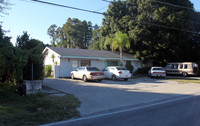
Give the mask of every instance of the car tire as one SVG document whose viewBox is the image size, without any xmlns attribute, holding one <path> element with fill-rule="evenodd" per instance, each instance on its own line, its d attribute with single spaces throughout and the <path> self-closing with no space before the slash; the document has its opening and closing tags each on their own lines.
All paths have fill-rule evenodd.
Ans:
<svg viewBox="0 0 200 126">
<path fill-rule="evenodd" d="M 83 79 L 83 81 L 86 82 L 88 81 L 86 76 L 84 74 Z"/>
<path fill-rule="evenodd" d="M 116 81 L 116 76 L 114 75 L 112 75 L 112 80 L 115 81 Z"/>
<path fill-rule="evenodd" d="M 128 81 L 128 78 L 124 78 L 124 81 Z"/>
<path fill-rule="evenodd" d="M 72 73 L 71 75 L 71 79 L 74 79 L 74 75 Z"/>
<path fill-rule="evenodd" d="M 183 77 L 187 77 L 188 76 L 187 72 L 183 72 L 182 75 Z"/>
<path fill-rule="evenodd" d="M 103 80 L 98 80 L 98 82 L 101 82 Z"/>
</svg>

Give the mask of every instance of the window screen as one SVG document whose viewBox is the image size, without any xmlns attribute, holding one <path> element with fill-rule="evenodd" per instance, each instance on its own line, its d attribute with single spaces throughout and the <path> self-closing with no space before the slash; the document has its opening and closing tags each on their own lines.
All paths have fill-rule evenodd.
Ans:
<svg viewBox="0 0 200 126">
<path fill-rule="evenodd" d="M 107 64 L 109 66 L 118 66 L 118 61 L 108 61 Z"/>
<path fill-rule="evenodd" d="M 90 66 L 91 65 L 91 61 L 89 60 L 81 60 L 81 66 Z"/>
</svg>

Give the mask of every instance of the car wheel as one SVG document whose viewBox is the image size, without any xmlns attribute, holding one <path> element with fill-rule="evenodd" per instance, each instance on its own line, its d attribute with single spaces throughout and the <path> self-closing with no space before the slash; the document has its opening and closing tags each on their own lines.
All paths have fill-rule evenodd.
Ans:
<svg viewBox="0 0 200 126">
<path fill-rule="evenodd" d="M 71 79 L 74 79 L 74 75 L 72 73 L 71 75 Z"/>
<path fill-rule="evenodd" d="M 124 81 L 128 81 L 128 78 L 124 78 Z"/>
<path fill-rule="evenodd" d="M 187 72 L 183 72 L 182 75 L 183 77 L 187 77 L 188 76 Z"/>
<path fill-rule="evenodd" d="M 116 76 L 114 75 L 112 75 L 112 80 L 115 81 L 116 81 Z"/>
<path fill-rule="evenodd" d="M 98 80 L 100 82 L 103 80 Z"/>
<path fill-rule="evenodd" d="M 83 79 L 84 80 L 82 81 L 87 82 L 87 78 L 84 74 Z"/>
</svg>

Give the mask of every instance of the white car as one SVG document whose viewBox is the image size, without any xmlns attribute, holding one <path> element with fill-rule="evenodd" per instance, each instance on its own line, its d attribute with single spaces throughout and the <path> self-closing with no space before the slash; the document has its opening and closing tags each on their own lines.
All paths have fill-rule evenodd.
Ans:
<svg viewBox="0 0 200 126">
<path fill-rule="evenodd" d="M 113 67 L 108 67 L 104 69 L 105 78 L 115 80 L 120 79 L 124 79 L 126 81 L 130 78 L 131 78 L 132 75 L 131 75 L 130 71 L 123 67 L 117 66 L 111 66 Z"/>
<path fill-rule="evenodd" d="M 166 76 L 166 72 L 164 68 L 162 67 L 151 67 L 149 71 L 148 72 L 149 77 L 152 77 L 150 78 L 155 77 L 160 77 L 165 78 Z"/>
<path fill-rule="evenodd" d="M 100 81 L 104 79 L 105 78 L 104 73 L 105 72 L 100 71 L 98 68 L 94 67 L 81 67 L 77 68 L 74 72 L 73 70 L 70 75 L 71 75 L 71 79 L 77 78 L 78 79 L 83 79 L 84 82 L 85 80 L 85 82 L 89 80 L 96 80 Z"/>
</svg>

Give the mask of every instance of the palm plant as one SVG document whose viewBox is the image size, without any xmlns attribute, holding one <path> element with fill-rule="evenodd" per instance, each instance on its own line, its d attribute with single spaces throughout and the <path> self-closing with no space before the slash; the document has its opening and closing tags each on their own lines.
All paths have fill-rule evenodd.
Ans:
<svg viewBox="0 0 200 126">
<path fill-rule="evenodd" d="M 129 37 L 126 33 L 122 33 L 121 31 L 117 31 L 115 34 L 115 36 L 116 37 L 112 38 L 107 37 L 104 45 L 106 49 L 107 45 L 111 45 L 110 46 L 112 50 L 113 51 L 119 49 L 120 53 L 120 55 L 121 67 L 123 64 L 123 58 L 122 53 L 123 55 L 123 50 L 126 48 L 130 48 L 130 44 Z"/>
</svg>

